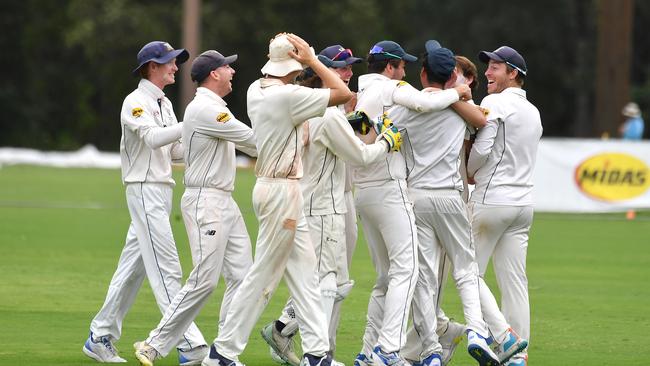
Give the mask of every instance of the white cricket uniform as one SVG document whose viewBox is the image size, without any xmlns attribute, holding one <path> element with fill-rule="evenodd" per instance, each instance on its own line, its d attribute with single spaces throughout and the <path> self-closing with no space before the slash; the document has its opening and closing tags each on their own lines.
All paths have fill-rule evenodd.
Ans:
<svg viewBox="0 0 650 366">
<path fill-rule="evenodd" d="M 451 107 L 441 111 L 421 113 L 402 107 L 397 107 L 391 111 L 390 115 L 398 128 L 402 127 L 406 129 L 413 149 L 414 166 L 408 179 L 409 193 L 413 201 L 418 233 L 419 251 L 419 277 L 413 300 L 413 320 L 415 328 L 420 337 L 423 349 L 420 355 L 403 355 L 410 359 L 419 359 L 434 353 L 441 353 L 442 349 L 438 343 L 436 320 L 437 291 L 439 287 L 439 263 L 446 254 L 451 259 L 453 267 L 453 277 L 459 292 L 468 328 L 473 330 L 485 337 L 489 335 L 485 323 L 482 318 L 478 287 L 478 269 L 474 256 L 474 250 L 471 239 L 471 230 L 466 205 L 461 196 L 463 185 L 459 170 L 460 158 L 466 126 L 464 121 Z M 425 90 L 422 94 L 435 94 L 441 91 Z"/>
<path fill-rule="evenodd" d="M 253 192 L 253 206 L 259 222 L 259 229 L 254 262 L 232 301 L 226 320 L 215 342 L 216 349 L 222 355 L 234 361 L 242 353 L 252 329 L 283 275 L 292 297 L 301 335 L 303 352 L 322 357 L 329 349 L 325 316 L 320 306 L 320 296 L 316 256 L 309 234 L 303 210 L 303 199 L 299 181 L 303 174 L 300 153 L 302 146 L 302 125 L 307 119 L 324 115 L 330 96 L 330 89 L 313 89 L 284 83 L 275 79 L 261 79 L 252 83 L 248 90 L 247 99 L 248 112 L 257 140 L 258 159 L 255 168 L 257 179 Z"/>
<path fill-rule="evenodd" d="M 326 109 L 325 116 L 313 118 L 307 121 L 309 139 L 302 156 L 305 173 L 301 181 L 304 203 L 304 210 L 318 262 L 322 305 L 329 327 L 338 287 L 349 285 L 345 239 L 345 214 L 347 210 L 344 194 L 346 163 L 360 166 L 364 166 L 382 159 L 388 151 L 388 144 L 384 141 L 374 144 L 366 145 L 356 136 L 345 116 L 338 108 L 333 106 Z"/>
<path fill-rule="evenodd" d="M 184 117 L 182 139 L 185 143 L 185 157 L 186 167 L 184 181 L 186 188 L 181 203 L 183 216 L 188 235 L 194 267 L 186 283 L 174 298 L 157 327 L 151 331 L 146 342 L 157 350 L 161 355 L 166 356 L 173 347 L 178 338 L 196 317 L 217 285 L 222 267 L 226 288 L 221 306 L 219 325 L 223 324 L 234 294 L 252 263 L 251 244 L 240 209 L 232 197 L 236 172 L 235 145 L 240 145 L 254 151 L 255 139 L 252 129 L 235 118 L 222 98 L 209 89 L 199 86 L 194 99 L 187 106 Z"/>
<path fill-rule="evenodd" d="M 173 298 L 180 291 L 182 272 L 169 220 L 172 204 L 172 192 L 174 185 L 171 166 L 172 158 L 182 158 L 183 150 L 180 142 L 182 123 L 177 122 L 171 103 L 165 96 L 162 90 L 146 79 L 141 79 L 138 88 L 126 97 L 122 105 L 121 116 L 122 135 L 120 145 L 122 180 L 126 187 L 126 197 L 131 219 L 125 245 L 109 287 L 104 305 L 91 323 L 91 330 L 95 336 L 109 336 L 115 340 L 120 339 L 122 322 L 134 300 L 146 274 L 160 311 L 164 313 Z M 192 322 L 177 345 L 179 349 L 188 350 L 206 343 L 197 327 Z"/>
<path fill-rule="evenodd" d="M 539 110 L 526 99 L 526 92 L 520 88 L 508 88 L 500 93 L 486 96 L 480 106 L 489 110 L 487 126 L 479 131 L 468 160 L 468 173 L 475 176 L 476 186 L 470 200 L 470 206 L 477 259 L 481 276 L 484 274 L 491 255 L 498 285 L 501 292 L 501 309 L 507 321 L 522 338 L 530 339 L 530 311 L 526 270 L 526 259 L 529 233 L 533 217 L 533 176 L 538 144 L 543 131 Z M 493 316 L 499 309 L 493 295 L 481 293 L 481 300 L 485 319 L 495 337 L 504 332 L 504 324 Z"/>
<path fill-rule="evenodd" d="M 367 323 L 364 335 L 362 353 L 370 355 L 374 347 L 379 345 L 384 352 L 395 352 L 400 350 L 405 342 L 405 334 L 411 301 L 417 278 L 417 236 L 411 201 L 408 196 L 406 182 L 407 171 L 405 157 L 399 151 L 370 166 L 353 170 L 353 182 L 355 186 L 355 202 L 377 275 L 377 279 L 372 291 L 368 306 Z M 404 81 L 392 80 L 383 75 L 374 73 L 360 76 L 358 98 L 356 110 L 362 110 L 373 120 L 393 105 L 401 105 L 417 111 L 428 111 L 441 109 L 458 100 L 459 96 L 455 89 L 432 95 L 424 95 Z"/>
</svg>

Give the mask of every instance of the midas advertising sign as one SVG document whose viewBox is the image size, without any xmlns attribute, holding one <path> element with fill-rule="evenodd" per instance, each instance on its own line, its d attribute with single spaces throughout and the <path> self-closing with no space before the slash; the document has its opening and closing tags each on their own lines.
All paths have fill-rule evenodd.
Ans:
<svg viewBox="0 0 650 366">
<path fill-rule="evenodd" d="M 601 153 L 590 157 L 579 164 L 575 171 L 575 181 L 580 190 L 587 195 L 593 198 L 606 201 L 621 201 L 631 199 L 639 196 L 645 193 L 650 186 L 649 168 L 644 162 L 631 155 L 623 153 Z"/>
</svg>

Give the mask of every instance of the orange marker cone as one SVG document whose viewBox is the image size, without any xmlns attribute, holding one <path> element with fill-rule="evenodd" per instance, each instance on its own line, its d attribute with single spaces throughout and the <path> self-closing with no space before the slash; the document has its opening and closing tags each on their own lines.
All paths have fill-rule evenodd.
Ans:
<svg viewBox="0 0 650 366">
<path fill-rule="evenodd" d="M 626 219 L 630 220 L 634 220 L 636 216 L 636 211 L 631 209 L 626 212 Z"/>
</svg>

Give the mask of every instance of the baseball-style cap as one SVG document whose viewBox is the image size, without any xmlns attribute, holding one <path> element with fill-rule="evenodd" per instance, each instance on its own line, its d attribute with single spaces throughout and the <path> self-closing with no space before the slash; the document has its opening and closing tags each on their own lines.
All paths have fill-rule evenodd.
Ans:
<svg viewBox="0 0 650 366">
<path fill-rule="evenodd" d="M 238 56 L 237 54 L 225 57 L 219 52 L 215 50 L 209 50 L 202 53 L 193 60 L 191 68 L 191 77 L 192 81 L 201 82 L 208 76 L 210 72 L 222 66 L 231 64 L 237 60 Z"/>
<path fill-rule="evenodd" d="M 435 40 L 429 40 L 425 43 L 427 66 L 428 70 L 443 80 L 448 80 L 451 76 L 456 65 L 456 60 L 452 51 L 446 48 L 441 47 L 440 43 Z"/>
<path fill-rule="evenodd" d="M 503 62 L 517 70 L 525 77 L 527 73 L 527 67 L 524 58 L 514 49 L 510 47 L 506 46 L 502 46 L 491 52 L 485 51 L 481 51 L 478 56 L 480 61 L 487 64 L 491 60 Z"/>
<path fill-rule="evenodd" d="M 407 53 L 404 50 L 399 44 L 393 41 L 388 40 L 384 40 L 379 42 L 372 47 L 369 52 L 369 57 L 372 57 L 373 60 L 380 60 L 399 59 L 403 60 L 407 62 L 413 62 L 417 61 L 417 57 Z"/>
<path fill-rule="evenodd" d="M 159 64 L 164 64 L 175 58 L 176 58 L 176 65 L 179 65 L 185 62 L 189 57 L 189 53 L 184 49 L 174 49 L 169 43 L 161 41 L 152 41 L 143 46 L 137 56 L 138 66 L 131 72 L 136 75 L 141 67 L 145 64 L 151 61 L 155 62 Z"/>
<path fill-rule="evenodd" d="M 332 45 L 322 50 L 319 54 L 319 60 L 328 67 L 338 68 L 357 63 L 363 62 L 362 58 L 354 57 L 351 49 L 342 47 L 341 45 Z"/>
<path fill-rule="evenodd" d="M 295 47 L 288 40 L 286 33 L 280 33 L 272 39 L 269 45 L 269 60 L 261 70 L 262 74 L 280 77 L 285 76 L 294 71 L 300 71 L 304 68 L 302 64 L 294 59 L 289 54 L 290 51 L 294 51 Z M 315 53 L 312 47 L 311 49 L 312 53 Z"/>
</svg>

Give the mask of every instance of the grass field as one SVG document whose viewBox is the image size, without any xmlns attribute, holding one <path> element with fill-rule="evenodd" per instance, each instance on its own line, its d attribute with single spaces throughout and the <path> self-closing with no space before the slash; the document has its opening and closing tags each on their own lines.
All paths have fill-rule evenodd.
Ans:
<svg viewBox="0 0 650 366">
<path fill-rule="evenodd" d="M 123 244 L 129 221 L 119 170 L 69 169 L 14 166 L 0 168 L 0 365 L 91 365 L 95 363 L 82 354 L 81 347 L 87 336 L 90 321 L 100 307 Z M 531 365 L 644 365 L 648 363 L 644 350 L 650 349 L 647 336 L 650 332 L 650 214 L 641 212 L 634 221 L 625 220 L 623 214 L 597 215 L 571 215 L 537 214 L 531 235 L 528 260 L 528 268 L 532 314 Z M 365 318 L 365 310 L 374 275 L 365 244 L 361 238 L 354 260 L 352 274 L 357 284 L 344 306 L 336 358 L 349 365 L 360 348 Z M 116 344 L 130 364 L 137 364 L 132 353 L 132 343 L 145 337 L 161 318 L 148 285 L 144 285 L 135 304 L 125 320 L 122 339 Z M 260 327 L 278 314 L 287 296 L 286 288 L 281 285 L 260 320 L 241 359 L 248 366 L 274 365 L 258 332 Z M 256 238 L 257 228 L 250 201 L 254 178 L 251 171 L 243 170 L 238 175 L 236 198 L 244 214 L 251 237 Z M 172 223 L 185 274 L 191 270 L 191 260 L 178 205 L 182 189 L 180 185 L 175 191 L 175 201 Z M 224 288 L 222 284 L 196 321 L 208 341 L 215 337 L 219 303 Z M 454 286 L 449 283 L 444 303 L 445 312 L 457 319 L 463 319 Z M 451 365 L 475 365 L 472 359 L 461 348 Z M 174 352 L 155 365 L 178 365 Z M 489 272 L 488 283 L 495 289 L 493 277 Z M 181 182 L 181 171 L 176 171 L 177 182 Z"/>
</svg>

